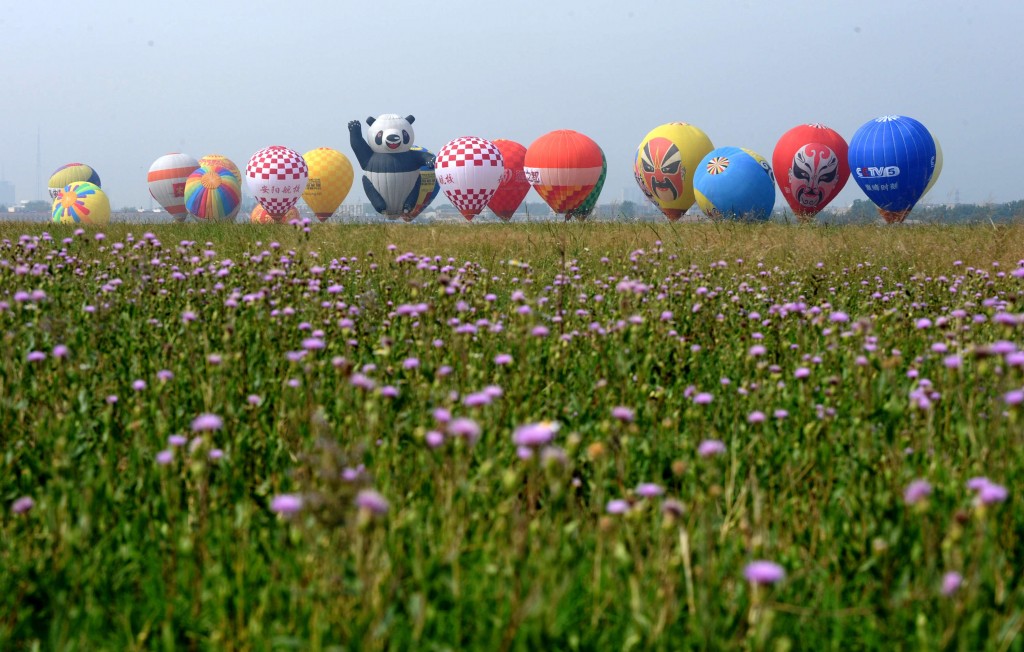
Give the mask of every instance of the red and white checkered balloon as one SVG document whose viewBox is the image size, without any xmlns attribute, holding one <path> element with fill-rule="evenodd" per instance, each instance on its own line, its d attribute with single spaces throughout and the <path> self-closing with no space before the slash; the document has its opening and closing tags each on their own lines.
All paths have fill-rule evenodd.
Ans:
<svg viewBox="0 0 1024 652">
<path fill-rule="evenodd" d="M 255 153 L 250 159 L 246 167 L 246 179 L 247 187 L 267 212 L 274 217 L 283 217 L 297 202 L 305 190 L 308 179 L 308 167 L 301 154 L 282 146 L 270 146 Z"/>
<path fill-rule="evenodd" d="M 437 181 L 447 197 L 467 220 L 471 220 L 484 209 L 499 186 L 504 170 L 504 165 L 500 151 L 494 144 L 483 138 L 469 136 L 457 138 L 439 149 L 435 162 L 435 172 Z"/>
</svg>

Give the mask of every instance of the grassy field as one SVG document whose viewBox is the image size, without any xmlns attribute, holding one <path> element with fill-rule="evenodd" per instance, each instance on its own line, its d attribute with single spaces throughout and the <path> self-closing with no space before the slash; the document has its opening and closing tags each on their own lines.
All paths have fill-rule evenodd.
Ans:
<svg viewBox="0 0 1024 652">
<path fill-rule="evenodd" d="M 1024 227 L 802 227 L 669 223 L 429 226 L 112 226 L 99 232 L 44 225 L 0 224 L 0 443 L 0 650 L 331 650 L 1024 649 L 1024 515 L 1017 490 L 1024 478 L 1024 259 Z"/>
</svg>

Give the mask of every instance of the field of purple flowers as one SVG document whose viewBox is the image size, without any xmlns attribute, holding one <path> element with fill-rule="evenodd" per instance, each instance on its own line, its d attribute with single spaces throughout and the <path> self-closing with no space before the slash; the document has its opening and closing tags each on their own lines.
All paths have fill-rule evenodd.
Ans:
<svg viewBox="0 0 1024 652">
<path fill-rule="evenodd" d="M 434 226 L 112 226 L 99 232 L 47 225 L 0 225 L 0 501 L 0 649 L 446 650 L 743 649 L 1024 649 L 1024 518 L 1017 489 L 1024 477 L 1024 227 L 799 228 L 776 225 L 587 224 Z"/>
</svg>

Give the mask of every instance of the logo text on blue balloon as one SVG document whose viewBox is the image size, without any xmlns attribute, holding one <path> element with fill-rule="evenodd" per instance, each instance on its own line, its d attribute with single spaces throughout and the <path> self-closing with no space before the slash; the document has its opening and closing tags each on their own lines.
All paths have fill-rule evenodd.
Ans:
<svg viewBox="0 0 1024 652">
<path fill-rule="evenodd" d="M 855 168 L 855 172 L 858 177 L 867 179 L 889 177 L 894 177 L 900 175 L 900 170 L 898 166 L 891 166 L 875 167 L 859 167 Z"/>
</svg>

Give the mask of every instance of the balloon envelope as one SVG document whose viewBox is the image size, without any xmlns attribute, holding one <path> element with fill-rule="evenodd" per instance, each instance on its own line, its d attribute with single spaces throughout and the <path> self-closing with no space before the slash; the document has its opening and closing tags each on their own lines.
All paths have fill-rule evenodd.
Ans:
<svg viewBox="0 0 1024 652">
<path fill-rule="evenodd" d="M 779 187 L 799 221 L 808 221 L 829 204 L 845 185 L 849 177 L 848 146 L 840 134 L 822 124 L 806 124 L 794 127 L 780 137 L 773 152 L 772 163 Z"/>
<path fill-rule="evenodd" d="M 566 219 L 574 218 L 580 221 L 586 220 L 591 214 L 595 208 L 605 182 L 607 171 L 607 161 L 602 149 L 602 170 L 597 182 L 591 192 L 578 207 L 566 213 Z"/>
<path fill-rule="evenodd" d="M 493 143 L 501 153 L 504 167 L 504 171 L 498 188 L 488 203 L 488 207 L 502 220 L 507 221 L 511 219 L 520 206 L 531 187 L 523 169 L 526 151 L 526 147 L 515 141 L 504 139 L 495 139 Z"/>
<path fill-rule="evenodd" d="M 697 127 L 686 123 L 675 122 L 659 126 L 649 132 L 640 143 L 634 172 L 650 197 L 668 219 L 675 221 L 694 204 L 694 172 L 702 158 L 714 148 L 707 134 Z"/>
<path fill-rule="evenodd" d="M 51 200 L 56 198 L 65 187 L 70 183 L 83 181 L 91 183 L 98 187 L 101 186 L 100 179 L 95 170 L 88 165 L 76 162 L 63 165 L 54 171 L 48 181 L 48 190 Z"/>
<path fill-rule="evenodd" d="M 232 214 L 237 214 L 241 199 L 240 181 L 228 168 L 216 165 L 198 167 L 187 179 L 185 189 L 185 205 L 188 213 L 200 220 L 227 221 Z"/>
<path fill-rule="evenodd" d="M 923 198 L 931 189 L 933 187 L 940 176 L 943 163 L 943 155 L 939 140 L 933 136 L 936 153 L 935 158 L 935 167 L 922 195 Z"/>
<path fill-rule="evenodd" d="M 308 180 L 308 167 L 302 156 L 287 147 L 279 146 L 270 146 L 255 153 L 250 159 L 246 168 L 246 180 L 248 188 L 258 201 L 272 216 L 283 218 L 303 194 Z"/>
<path fill-rule="evenodd" d="M 433 165 L 423 165 L 419 168 L 420 182 L 416 202 L 411 210 L 402 214 L 401 217 L 405 222 L 410 222 L 422 212 L 436 197 L 440 190 L 440 186 L 437 182 L 435 170 Z M 423 152 L 429 157 L 433 157 L 432 153 L 420 146 L 412 145 L 409 150 Z"/>
<path fill-rule="evenodd" d="M 290 208 L 285 215 L 279 216 L 273 216 L 261 205 L 256 205 L 250 214 L 250 222 L 253 224 L 283 224 L 300 218 L 297 207 Z"/>
<path fill-rule="evenodd" d="M 435 172 L 438 183 L 448 198 L 467 220 L 471 220 L 485 208 L 497 189 L 504 171 L 502 157 L 498 148 L 488 140 L 474 136 L 465 136 L 454 139 L 442 147 L 438 152 L 435 163 Z"/>
<path fill-rule="evenodd" d="M 302 198 L 321 222 L 326 221 L 332 215 L 348 194 L 352 186 L 354 175 L 352 164 L 345 155 L 331 148 L 322 147 L 306 152 L 303 156 L 309 168 L 309 177 Z"/>
<path fill-rule="evenodd" d="M 722 147 L 710 151 L 698 164 L 694 176 L 694 189 L 697 202 L 703 212 L 710 218 L 728 217 L 734 219 L 767 220 L 773 211 L 775 196 L 775 181 L 766 159 L 758 154 L 747 149 L 734 147 Z"/>
<path fill-rule="evenodd" d="M 603 158 L 600 147 L 591 138 L 572 130 L 556 130 L 543 135 L 532 143 L 527 150 L 524 160 L 524 171 L 528 181 L 555 213 L 563 214 L 579 207 L 593 190 L 601 175 Z"/>
<path fill-rule="evenodd" d="M 209 154 L 198 159 L 199 166 L 206 166 L 217 165 L 225 167 L 231 171 L 239 181 L 241 185 L 244 178 L 241 172 L 235 163 L 230 159 L 222 155 L 216 154 Z M 241 208 L 240 203 L 225 219 L 224 221 L 234 222 Z"/>
<path fill-rule="evenodd" d="M 109 223 L 111 213 L 109 200 L 105 193 L 95 184 L 88 182 L 72 182 L 63 189 L 54 200 L 52 204 L 52 221 L 65 224 L 79 224 L 104 226 Z"/>
<path fill-rule="evenodd" d="M 149 190 L 154 199 L 171 215 L 174 220 L 180 222 L 185 220 L 188 214 L 185 205 L 185 187 L 188 176 L 199 167 L 199 162 L 191 156 L 181 153 L 170 153 L 158 158 L 151 166 L 147 175 Z"/>
<path fill-rule="evenodd" d="M 852 176 L 867 196 L 878 208 L 880 213 L 887 222 L 902 222 L 920 198 L 933 174 L 936 163 L 935 141 L 924 125 L 915 119 L 899 115 L 886 115 L 867 122 L 857 130 L 849 144 L 849 164 Z"/>
</svg>

